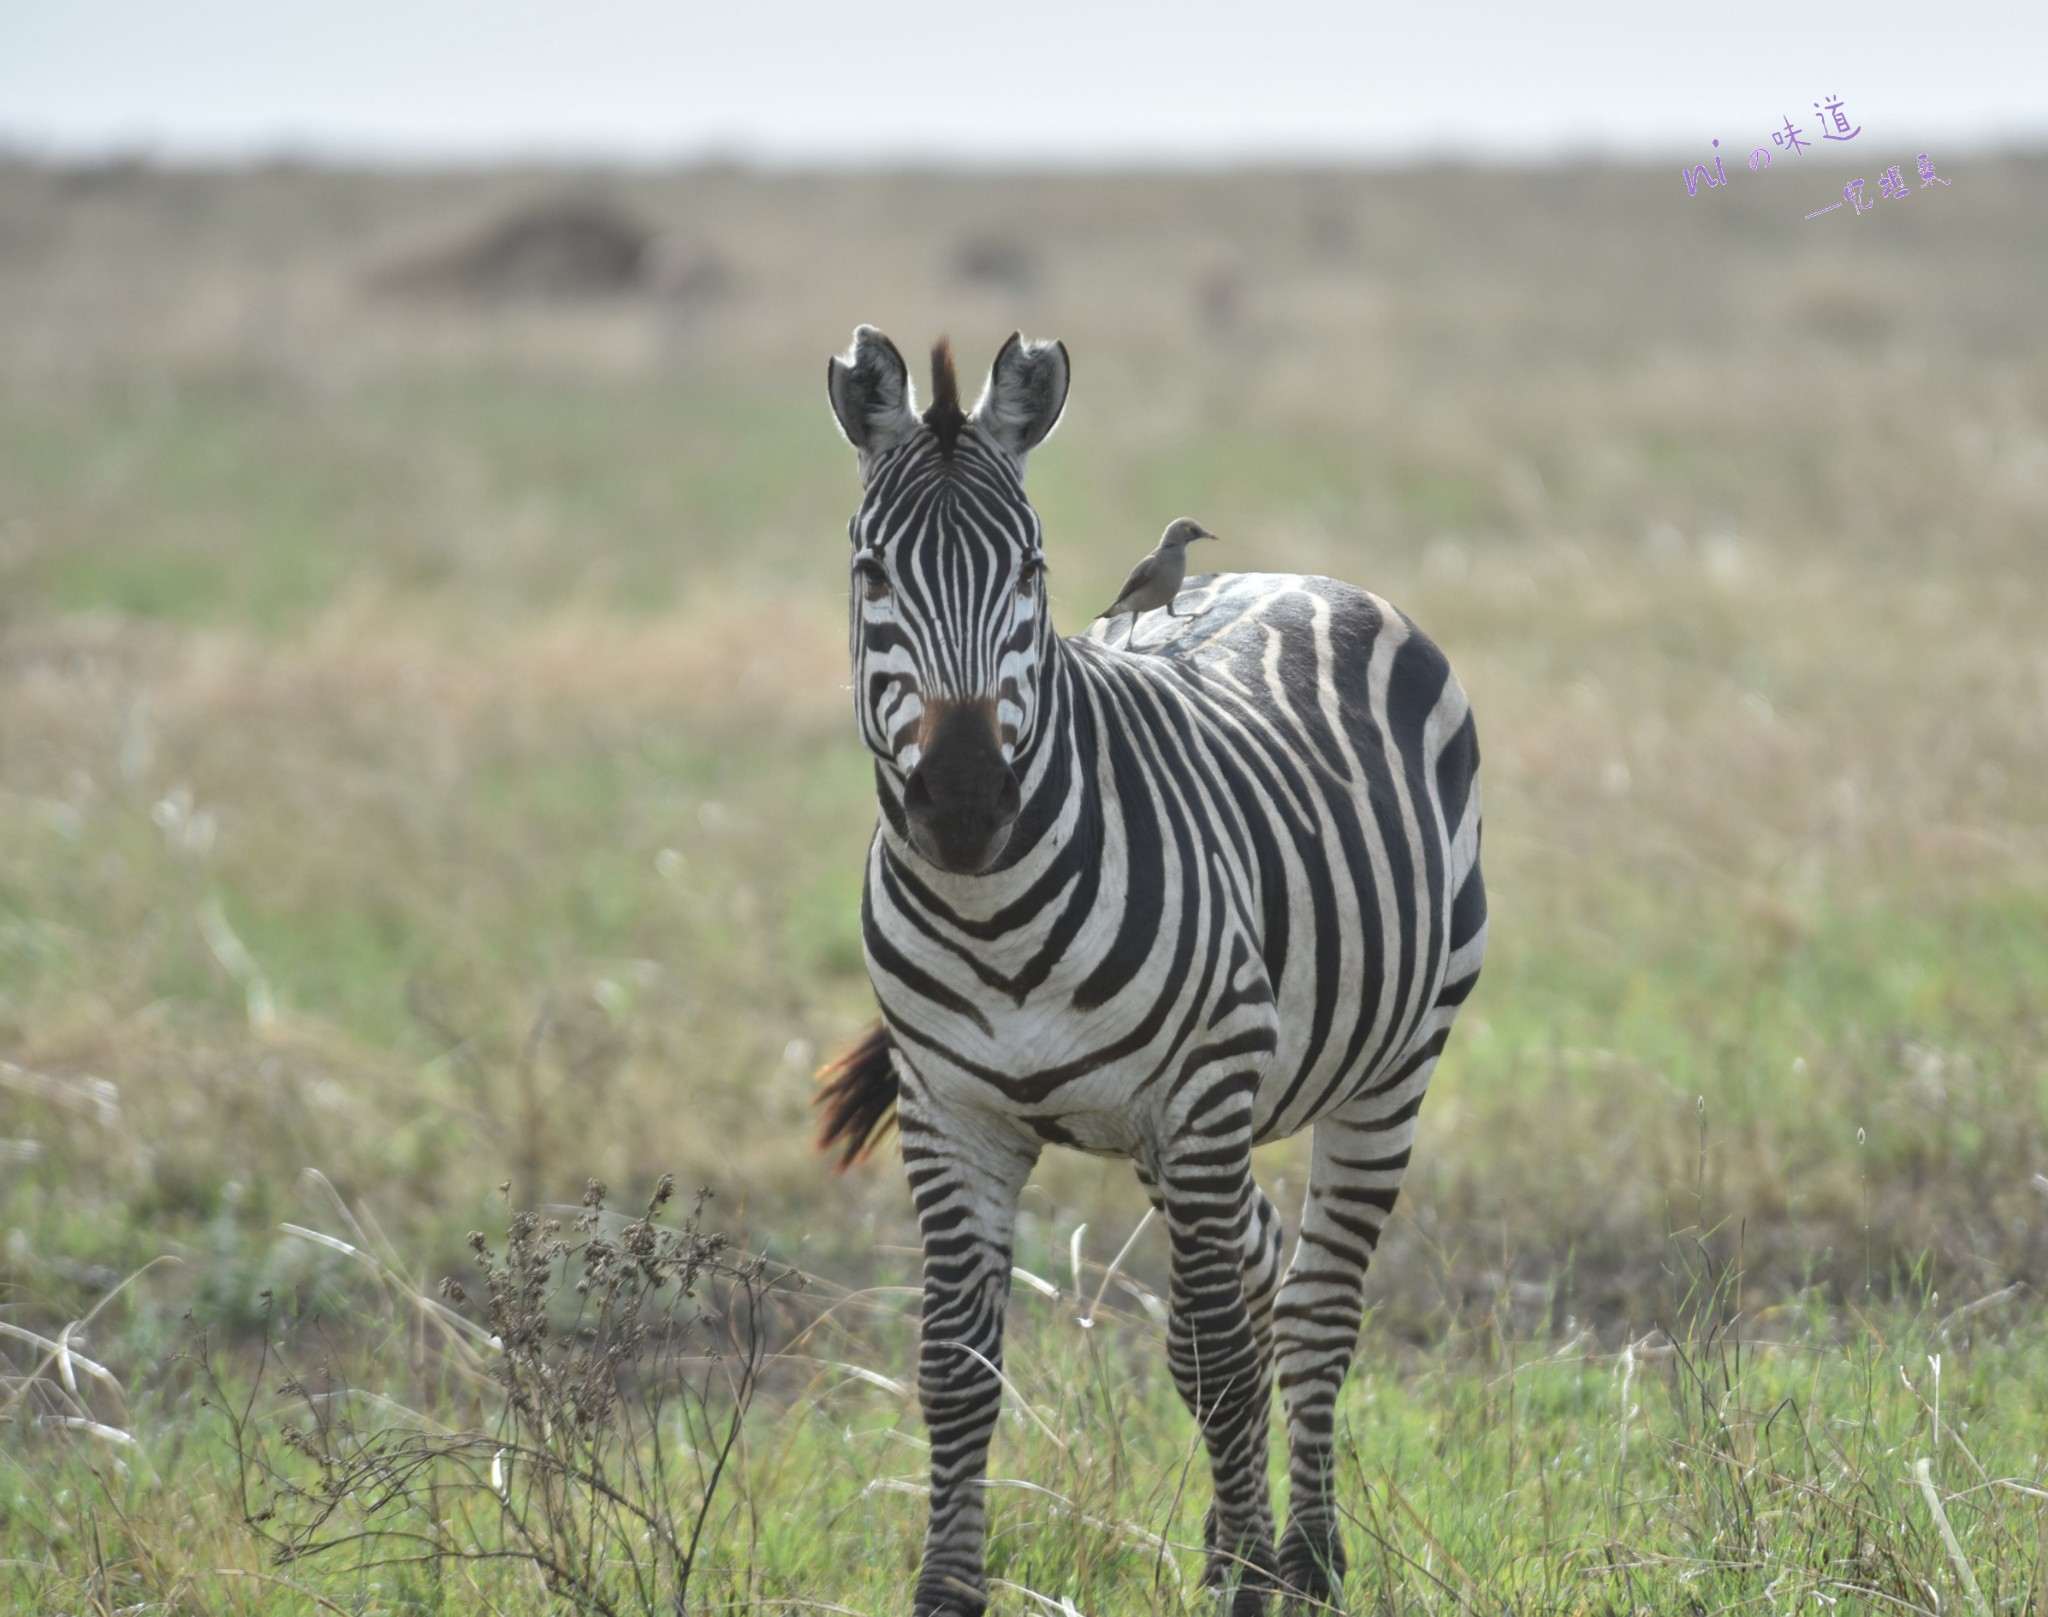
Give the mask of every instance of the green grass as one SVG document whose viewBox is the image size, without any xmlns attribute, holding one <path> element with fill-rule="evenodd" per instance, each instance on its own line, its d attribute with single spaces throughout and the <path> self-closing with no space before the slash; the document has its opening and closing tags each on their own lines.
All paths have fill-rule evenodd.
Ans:
<svg viewBox="0 0 2048 1617">
<path fill-rule="evenodd" d="M 1602 1350 L 1590 1331 L 1528 1334 L 1508 1310 L 1421 1353 L 1371 1327 L 1339 1411 L 1338 1465 L 1357 1610 L 1420 1611 L 1969 1610 L 1968 1581 L 1992 1611 L 2031 1612 L 2046 1587 L 2048 1366 L 2028 1301 L 2007 1298 L 1975 1312 L 1936 1305 L 1831 1308 L 1816 1296 L 1737 1314 L 1741 1276 L 1702 1269 L 1691 1239 L 1667 1243 L 1677 1297 L 1670 1324 Z M 0 1524 L 0 1587 L 28 1610 L 157 1603 L 211 1611 L 549 1609 L 541 1578 L 482 1474 L 484 1454 L 509 1452 L 489 1382 L 419 1344 L 401 1284 L 360 1360 L 380 1381 L 355 1381 L 330 1333 L 297 1330 L 302 1346 L 253 1380 L 247 1370 L 208 1381 L 195 1343 L 127 1413 L 139 1443 L 40 1432 L 0 1464 L 13 1503 Z M 877 1292 L 798 1301 L 818 1322 L 766 1374 L 727 1470 L 712 1485 L 681 1434 L 717 1435 L 732 1415 L 710 1361 L 677 1362 L 658 1417 L 670 1443 L 594 1450 L 624 1497 L 693 1525 L 697 1500 L 710 1500 L 690 1582 L 692 1608 L 891 1610 L 916 1566 L 922 1445 L 909 1394 L 850 1366 L 900 1363 L 912 1340 L 905 1296 Z M 1014 1394 L 992 1460 L 990 1572 L 1006 1609 L 1067 1599 L 1086 1612 L 1200 1612 L 1201 1468 L 1164 1367 L 1159 1328 L 1113 1306 L 1082 1329 L 1075 1300 L 1019 1292 L 1009 1358 Z M 352 1491 L 336 1510 L 290 1492 L 324 1485 L 286 1437 L 313 1434 L 337 1457 L 418 1450 L 388 1488 Z M 654 1566 L 648 1539 L 611 1537 L 589 1584 L 628 1611 L 654 1610 L 628 1570 Z M 450 1418 L 495 1434 L 472 1459 L 449 1444 Z M 1092 1266 L 1079 1277 L 1089 1293 L 1108 1278 Z M 707 1388 L 701 1410 L 679 1388 Z"/>
</svg>

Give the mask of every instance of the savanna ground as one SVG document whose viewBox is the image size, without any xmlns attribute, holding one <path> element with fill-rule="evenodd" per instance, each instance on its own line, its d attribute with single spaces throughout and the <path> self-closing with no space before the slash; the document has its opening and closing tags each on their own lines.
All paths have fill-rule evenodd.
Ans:
<svg viewBox="0 0 2048 1617">
<path fill-rule="evenodd" d="M 1357 1611 L 2048 1610 L 2048 325 L 2048 162 L 1942 161 L 1952 185 L 1807 222 L 1845 179 L 1809 157 L 1688 200 L 1670 168 L 1144 177 L 206 174 L 0 166 L 0 1604 L 28 1612 L 173 1612 L 665 1610 L 687 1560 L 689 1607 L 904 1611 L 919 1530 L 912 1224 L 891 1160 L 835 1179 L 808 1148 L 810 1070 L 869 1015 L 856 912 L 872 790 L 844 692 L 844 537 L 856 479 L 823 403 L 823 360 L 867 319 L 912 351 L 947 330 L 976 376 L 1012 327 L 1066 338 L 1076 371 L 1067 421 L 1031 466 L 1062 624 L 1076 630 L 1174 514 L 1225 534 L 1221 565 L 1333 572 L 1394 598 L 1451 653 L 1482 724 L 1493 948 L 1432 1092 L 1341 1420 Z M 1052 1153 L 1026 1203 L 991 1558 L 1004 1610 L 1194 1611 L 1203 1482 L 1153 1318 L 1164 1249 L 1138 1198 L 1124 1168 Z M 637 1293 L 606 1253 L 653 1235 L 575 1208 L 591 1177 L 630 1210 L 668 1173 L 711 1190 L 692 1333 L 648 1336 L 621 1415 L 519 1324 L 617 1323 Z M 519 206 L 569 193 L 609 196 L 664 234 L 631 289 L 603 297 L 486 292 L 458 253 Z M 585 1465 L 551 1500 L 519 1436 Z M 508 1210 L 562 1205 L 563 1260 Z M 1261 1164 L 1284 1207 L 1304 1156 L 1286 1145 Z M 592 1292 L 551 1296 L 579 1260 L 598 1265 Z M 732 1273 L 741 1249 L 808 1275 Z M 520 1413 L 506 1365 L 543 1386 Z M 499 1292 L 464 1242 L 483 1229 Z"/>
</svg>

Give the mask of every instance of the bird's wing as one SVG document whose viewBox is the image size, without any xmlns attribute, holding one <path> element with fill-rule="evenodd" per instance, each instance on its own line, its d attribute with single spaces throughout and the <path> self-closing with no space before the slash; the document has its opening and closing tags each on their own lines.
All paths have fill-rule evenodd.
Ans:
<svg viewBox="0 0 2048 1617">
<path fill-rule="evenodd" d="M 1147 555 L 1138 562 L 1121 586 L 1114 602 L 1104 615 L 1108 615 L 1127 609 L 1123 604 L 1147 584 L 1157 572 L 1161 559 L 1156 551 Z"/>
</svg>

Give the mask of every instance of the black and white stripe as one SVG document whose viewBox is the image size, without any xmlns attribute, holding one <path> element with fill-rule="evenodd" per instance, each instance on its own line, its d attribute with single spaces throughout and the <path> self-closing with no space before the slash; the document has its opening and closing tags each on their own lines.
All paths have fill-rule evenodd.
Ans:
<svg viewBox="0 0 2048 1617">
<path fill-rule="evenodd" d="M 861 735 L 876 758 L 881 820 L 869 854 L 863 920 L 869 965 L 895 1061 L 878 1038 L 838 1128 L 858 1143 L 878 1114 L 874 1084 L 891 1083 L 926 1254 L 920 1391 L 932 1445 L 931 1518 L 917 1612 L 979 1612 L 984 1604 L 982 1480 L 996 1414 L 1016 1199 L 1045 1143 L 1132 1158 L 1171 1241 L 1170 1363 L 1211 1455 L 1210 1574 L 1241 1614 L 1262 1610 L 1269 1589 L 1329 1600 L 1344 1571 L 1330 1476 L 1334 1401 L 1356 1346 L 1367 1264 L 1400 1189 L 1424 1092 L 1457 1010 L 1477 979 L 1486 936 L 1475 729 L 1464 693 L 1435 645 L 1387 602 L 1329 578 L 1228 574 L 1190 581 L 1172 618 L 1156 610 L 1061 641 L 1045 606 L 1040 523 L 1022 493 L 1023 458 L 1052 428 L 1066 397 L 1065 349 L 1010 340 L 971 416 L 954 402 L 950 355 L 935 352 L 937 402 L 918 418 L 901 356 L 865 327 L 831 373 L 833 406 L 860 454 L 866 495 L 853 522 L 852 657 Z M 1280 1218 L 1249 1171 L 1253 1145 L 1313 1127 L 1313 1167 L 1296 1248 L 1282 1272 Z M 1274 1384 L 1286 1413 L 1292 1512 L 1277 1544 L 1265 1465 Z"/>
</svg>

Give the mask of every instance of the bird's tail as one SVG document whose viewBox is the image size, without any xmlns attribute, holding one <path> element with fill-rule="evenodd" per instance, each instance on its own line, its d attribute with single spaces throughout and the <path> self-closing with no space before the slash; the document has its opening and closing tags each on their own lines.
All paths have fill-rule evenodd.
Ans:
<svg viewBox="0 0 2048 1617">
<path fill-rule="evenodd" d="M 816 1078 L 819 1088 L 812 1105 L 820 1114 L 817 1143 L 820 1152 L 841 1152 L 836 1171 L 842 1173 L 864 1159 L 894 1123 L 900 1085 L 892 1042 L 885 1025 L 879 1019 L 856 1041 L 819 1069 Z"/>
</svg>

